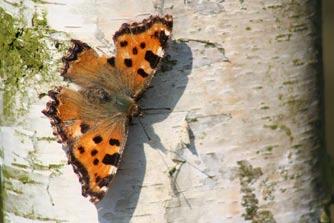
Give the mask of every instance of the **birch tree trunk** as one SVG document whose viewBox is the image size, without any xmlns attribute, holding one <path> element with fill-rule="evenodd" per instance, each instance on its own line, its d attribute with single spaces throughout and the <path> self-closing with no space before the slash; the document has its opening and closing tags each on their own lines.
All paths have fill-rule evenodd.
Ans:
<svg viewBox="0 0 334 223">
<path fill-rule="evenodd" d="M 51 42 L 65 37 L 79 39 L 107 54 L 113 54 L 112 34 L 125 22 L 139 21 L 151 14 L 172 14 L 174 18 L 173 40 L 170 44 L 161 69 L 152 82 L 152 87 L 146 91 L 141 102 L 142 107 L 158 108 L 169 107 L 173 112 L 157 111 L 147 113 L 142 119 L 143 127 L 136 119 L 130 128 L 128 141 L 120 168 L 105 198 L 95 206 L 81 196 L 81 187 L 59 144 L 53 140 L 48 120 L 40 113 L 48 99 L 38 99 L 37 94 L 59 83 L 58 73 L 50 68 L 48 77 L 53 81 L 33 87 L 38 89 L 29 96 L 34 102 L 28 108 L 28 113 L 19 117 L 20 123 L 1 127 L 1 141 L 3 152 L 3 194 L 5 222 L 117 222 L 206 222 L 210 223 L 233 222 L 325 222 L 321 217 L 326 195 L 321 179 L 318 157 L 322 149 L 321 72 L 320 29 L 319 1 L 285 0 L 242 0 L 210 1 L 189 0 L 181 1 L 172 0 L 110 1 L 104 0 L 88 1 L 53 0 L 49 1 L 25 1 L 23 6 L 16 6 L 14 1 L 2 1 L 0 6 L 13 16 L 23 12 L 28 22 L 33 10 L 45 11 L 48 25 L 56 31 L 47 36 Z M 61 53 L 53 52 L 51 60 L 57 66 Z"/>
</svg>

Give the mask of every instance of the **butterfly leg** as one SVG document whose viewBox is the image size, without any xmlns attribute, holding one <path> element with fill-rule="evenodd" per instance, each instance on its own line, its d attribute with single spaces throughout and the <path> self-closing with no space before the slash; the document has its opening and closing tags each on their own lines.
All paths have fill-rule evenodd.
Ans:
<svg viewBox="0 0 334 223">
<path fill-rule="evenodd" d="M 151 141 L 151 138 L 148 134 L 146 130 L 146 129 L 141 121 L 141 118 L 143 117 L 139 117 L 139 120 L 138 118 L 140 125 L 141 125 L 148 140 L 149 141 Z"/>
</svg>

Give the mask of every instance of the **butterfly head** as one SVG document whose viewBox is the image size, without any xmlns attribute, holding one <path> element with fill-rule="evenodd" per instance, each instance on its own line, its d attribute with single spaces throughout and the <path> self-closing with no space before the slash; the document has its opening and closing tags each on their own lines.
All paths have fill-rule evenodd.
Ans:
<svg viewBox="0 0 334 223">
<path fill-rule="evenodd" d="M 135 103 L 134 104 L 133 103 L 131 107 L 130 105 L 129 112 L 130 113 L 128 113 L 130 117 L 136 117 L 141 115 L 141 111 L 139 106 Z"/>
</svg>

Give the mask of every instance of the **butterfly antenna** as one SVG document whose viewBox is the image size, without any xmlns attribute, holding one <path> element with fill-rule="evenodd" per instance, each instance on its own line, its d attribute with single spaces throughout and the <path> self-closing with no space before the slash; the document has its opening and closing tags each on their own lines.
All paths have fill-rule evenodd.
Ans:
<svg viewBox="0 0 334 223">
<path fill-rule="evenodd" d="M 138 118 L 140 125 L 141 125 L 148 140 L 150 141 L 151 139 L 148 134 L 145 127 L 144 126 L 141 120 L 141 117 L 139 117 L 139 120 Z"/>
<path fill-rule="evenodd" d="M 175 166 L 171 168 L 166 161 L 164 156 L 161 150 L 159 150 L 159 153 L 164 163 L 169 171 L 168 170 L 171 185 L 172 189 L 175 194 L 175 195 L 180 194 L 182 195 L 187 205 L 191 208 L 191 205 L 189 201 L 182 190 L 180 188 L 176 180 L 180 172 L 180 169 L 183 164 L 186 163 L 186 160 L 180 160 L 178 164 Z"/>
<path fill-rule="evenodd" d="M 160 108 L 141 108 L 141 110 L 147 110 L 145 111 L 150 110 L 169 110 L 170 112 L 171 108 L 167 107 L 162 107 Z"/>
<path fill-rule="evenodd" d="M 159 111 L 160 110 L 171 111 L 171 108 L 167 107 L 163 107 L 159 108 L 141 108 L 141 111 Z"/>
</svg>

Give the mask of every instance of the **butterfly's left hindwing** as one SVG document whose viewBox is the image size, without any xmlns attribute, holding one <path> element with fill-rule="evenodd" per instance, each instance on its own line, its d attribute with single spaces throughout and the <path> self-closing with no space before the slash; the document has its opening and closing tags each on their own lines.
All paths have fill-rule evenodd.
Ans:
<svg viewBox="0 0 334 223">
<path fill-rule="evenodd" d="M 74 170 L 78 175 L 82 186 L 82 194 L 89 197 L 92 202 L 98 202 L 104 195 L 110 182 L 115 174 L 126 142 L 127 134 L 127 118 L 125 114 L 115 113 L 109 113 L 110 117 L 106 119 L 108 111 L 104 110 L 99 104 L 91 105 L 81 93 L 71 90 L 67 88 L 59 88 L 48 93 L 53 100 L 49 102 L 43 113 L 50 118 L 52 124 L 54 129 L 54 134 L 57 135 L 66 148 L 69 161 L 72 165 Z M 93 120 L 86 111 L 99 112 L 104 112 L 104 116 L 96 114 L 98 120 Z M 92 109 L 90 106 L 96 106 Z"/>
</svg>

